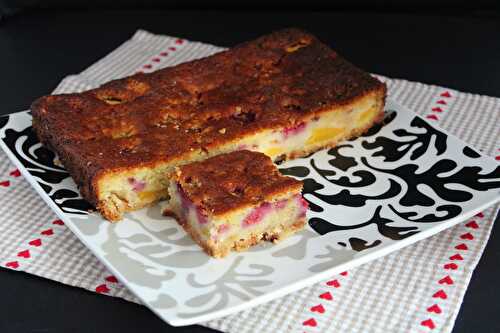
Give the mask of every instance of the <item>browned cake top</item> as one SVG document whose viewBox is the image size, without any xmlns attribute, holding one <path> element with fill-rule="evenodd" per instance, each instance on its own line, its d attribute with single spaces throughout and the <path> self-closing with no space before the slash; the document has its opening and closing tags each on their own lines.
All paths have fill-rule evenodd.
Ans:
<svg viewBox="0 0 500 333">
<path fill-rule="evenodd" d="M 146 74 L 137 74 L 123 79 L 112 81 L 98 88 L 81 93 L 46 96 L 35 101 L 32 106 L 33 115 L 39 129 L 50 133 L 51 143 L 56 150 L 62 148 L 81 164 L 97 170 L 138 166 L 178 156 L 191 150 L 208 148 L 212 145 L 229 141 L 264 128 L 273 128 L 279 125 L 291 126 L 333 106 L 347 103 L 371 91 L 385 88 L 382 83 L 343 59 L 335 52 L 311 35 L 296 29 L 289 29 L 270 34 L 209 57 Z"/>
<path fill-rule="evenodd" d="M 303 183 L 293 178 L 281 175 L 269 157 L 261 153 L 242 150 L 216 156 L 205 160 L 178 167 L 174 176 L 176 182 L 180 184 L 184 194 L 188 199 L 204 211 L 211 214 L 216 215 L 224 213 L 242 206 L 258 204 L 274 195 L 291 191 L 300 191 Z"/>
</svg>

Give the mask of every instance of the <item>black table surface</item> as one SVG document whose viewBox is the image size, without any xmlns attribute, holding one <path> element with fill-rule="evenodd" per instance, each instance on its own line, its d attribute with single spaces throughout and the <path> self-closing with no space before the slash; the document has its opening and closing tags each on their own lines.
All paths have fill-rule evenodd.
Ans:
<svg viewBox="0 0 500 333">
<path fill-rule="evenodd" d="M 147 10 L 133 11 L 102 10 L 96 11 L 33 11 L 11 18 L 0 24 L 0 115 L 26 109 L 36 97 L 49 93 L 64 76 L 79 72 L 114 49 L 140 28 L 156 33 L 178 36 L 224 46 L 230 46 L 280 28 L 292 26 L 304 28 L 317 35 L 354 63 L 368 71 L 392 77 L 446 86 L 464 91 L 500 97 L 500 20 L 497 14 L 449 13 L 443 9 L 434 13 L 330 12 L 289 12 L 281 11 L 213 12 Z M 107 297 L 23 273 L 0 269 L 0 332 L 213 332 L 203 326 L 194 326 L 174 328 L 166 324 L 144 307 L 115 298 Z M 453 332 L 500 332 L 500 304 L 497 284 L 500 279 L 500 228 L 496 222 L 491 238 L 477 269 L 474 273 Z"/>
</svg>

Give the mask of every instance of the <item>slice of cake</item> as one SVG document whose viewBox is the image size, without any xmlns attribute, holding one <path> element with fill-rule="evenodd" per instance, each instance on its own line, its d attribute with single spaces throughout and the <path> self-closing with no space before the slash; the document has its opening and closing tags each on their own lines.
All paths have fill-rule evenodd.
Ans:
<svg viewBox="0 0 500 333">
<path fill-rule="evenodd" d="M 277 241 L 304 227 L 308 203 L 301 197 L 302 182 L 290 177 L 281 175 L 269 157 L 261 153 L 243 150 L 212 157 L 200 162 L 196 162 L 175 168 L 169 190 L 170 196 L 169 208 L 165 211 L 165 215 L 173 214 L 191 237 L 210 255 L 216 257 L 224 257 L 232 250 L 243 250 L 264 240 Z"/>
<path fill-rule="evenodd" d="M 46 96 L 35 101 L 32 106 L 33 126 L 41 142 L 56 152 L 60 160 L 76 182 L 84 198 L 97 207 L 104 217 L 112 221 L 120 220 L 124 212 L 138 209 L 168 197 L 169 180 L 165 176 L 177 166 L 231 151 L 246 149 L 263 152 L 274 160 L 299 157 L 322 148 L 334 146 L 340 141 L 360 135 L 382 119 L 386 88 L 380 81 L 354 66 L 313 36 L 297 29 L 288 29 L 270 34 L 209 57 L 146 74 L 138 74 L 105 84 L 99 88 L 80 93 Z"/>
</svg>

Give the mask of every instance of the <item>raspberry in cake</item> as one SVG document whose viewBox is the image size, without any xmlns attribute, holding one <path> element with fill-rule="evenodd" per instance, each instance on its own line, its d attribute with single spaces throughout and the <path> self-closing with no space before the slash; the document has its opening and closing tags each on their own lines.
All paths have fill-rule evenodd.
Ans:
<svg viewBox="0 0 500 333">
<path fill-rule="evenodd" d="M 340 141 L 360 135 L 382 119 L 386 92 L 386 86 L 380 81 L 354 66 L 312 35 L 296 29 L 286 29 L 262 37 L 208 57 L 146 74 L 138 74 L 109 82 L 98 88 L 80 93 L 45 96 L 32 103 L 33 126 L 41 142 L 57 153 L 60 160 L 77 184 L 83 197 L 96 207 L 107 220 L 114 221 L 120 220 L 125 212 L 138 209 L 168 197 L 169 180 L 165 175 L 171 173 L 174 167 L 223 153 L 244 149 L 262 152 L 276 160 L 299 157 L 323 148 L 334 146 Z"/>
<path fill-rule="evenodd" d="M 224 257 L 232 250 L 243 250 L 264 240 L 278 241 L 302 228 L 305 223 L 307 203 L 301 196 L 302 182 L 290 177 L 281 175 L 269 157 L 261 153 L 244 150 L 214 156 L 205 160 L 178 167 L 175 169 L 169 190 L 170 196 L 169 208 L 165 211 L 165 215 L 174 215 L 182 226 L 199 245 L 212 257 Z"/>
</svg>

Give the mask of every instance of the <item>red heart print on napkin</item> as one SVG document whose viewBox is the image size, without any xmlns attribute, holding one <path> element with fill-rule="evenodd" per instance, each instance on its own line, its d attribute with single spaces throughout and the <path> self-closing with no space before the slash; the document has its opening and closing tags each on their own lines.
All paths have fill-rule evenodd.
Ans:
<svg viewBox="0 0 500 333">
<path fill-rule="evenodd" d="M 30 258 L 30 252 L 29 250 L 25 250 L 20 252 L 17 254 L 17 256 L 25 258 Z"/>
<path fill-rule="evenodd" d="M 17 269 L 19 267 L 19 263 L 17 261 L 14 261 L 6 263 L 6 265 L 5 266 L 10 268 Z"/>
<path fill-rule="evenodd" d="M 114 276 L 109 276 L 104 279 L 107 281 L 113 283 L 118 283 L 118 281 L 116 277 Z"/>
<path fill-rule="evenodd" d="M 317 325 L 317 323 L 314 318 L 311 318 L 303 322 L 303 325 L 306 326 L 316 327 Z"/>
<path fill-rule="evenodd" d="M 454 270 L 458 269 L 458 265 L 457 265 L 454 263 L 449 263 L 444 265 L 444 269 L 448 269 L 447 270 L 449 269 Z"/>
<path fill-rule="evenodd" d="M 466 233 L 460 236 L 461 239 L 472 240 L 474 239 L 473 235 L 470 233 Z"/>
<path fill-rule="evenodd" d="M 48 229 L 43 231 L 42 230 L 41 234 L 47 236 L 53 235 L 53 231 L 52 229 Z"/>
<path fill-rule="evenodd" d="M 479 226 L 475 221 L 472 221 L 468 222 L 465 226 L 470 228 L 475 229 L 479 228 Z"/>
<path fill-rule="evenodd" d="M 435 327 L 435 325 L 433 321 L 431 320 L 433 319 L 428 319 L 421 322 L 422 327 L 423 326 L 425 326 L 431 329 L 434 329 Z"/>
<path fill-rule="evenodd" d="M 37 247 L 41 246 L 42 242 L 41 243 L 41 239 L 38 238 L 38 239 L 33 240 L 28 243 L 30 245 Z"/>
<path fill-rule="evenodd" d="M 338 280 L 334 279 L 336 280 L 327 281 L 329 282 L 325 283 L 329 286 L 334 286 L 332 287 L 339 288 L 340 286 L 340 282 L 339 284 Z"/>
<path fill-rule="evenodd" d="M 327 300 L 332 300 L 333 298 L 330 292 L 326 292 L 318 296 L 321 298 Z"/>
<path fill-rule="evenodd" d="M 443 278 L 438 281 L 439 284 L 445 284 L 452 285 L 454 283 L 450 276 L 449 275 Z"/>
<path fill-rule="evenodd" d="M 98 286 L 94 290 L 98 293 L 107 293 L 111 290 L 104 284 L 102 284 Z"/>
<path fill-rule="evenodd" d="M 312 307 L 309 309 L 313 312 L 316 312 L 321 313 L 321 314 L 325 312 L 325 310 L 322 304 L 318 304 L 318 305 Z"/>
<path fill-rule="evenodd" d="M 15 177 L 20 177 L 21 175 L 20 171 L 18 170 L 20 169 L 15 169 L 15 170 L 10 172 L 10 174 L 9 172 L 10 176 Z"/>
<path fill-rule="evenodd" d="M 426 310 L 429 312 L 433 312 L 437 314 L 440 314 L 442 311 L 440 307 L 439 308 L 438 304 L 435 304 L 433 305 Z"/>
<path fill-rule="evenodd" d="M 433 295 L 434 298 L 438 298 L 445 299 L 447 298 L 447 295 L 442 289 L 440 290 Z"/>
<path fill-rule="evenodd" d="M 454 255 L 448 258 L 451 260 L 463 260 L 463 257 L 459 254 L 458 253 Z"/>
</svg>

